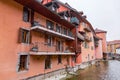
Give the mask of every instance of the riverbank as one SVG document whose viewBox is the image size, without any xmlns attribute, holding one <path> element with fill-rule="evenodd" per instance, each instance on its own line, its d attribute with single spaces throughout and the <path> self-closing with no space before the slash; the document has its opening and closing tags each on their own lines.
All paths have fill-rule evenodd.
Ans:
<svg viewBox="0 0 120 80">
<path fill-rule="evenodd" d="M 79 74 L 77 73 L 79 70 L 83 70 L 83 71 L 92 66 L 95 65 L 97 66 L 99 63 L 98 62 L 102 60 L 93 60 L 91 61 L 86 62 L 79 64 L 75 65 L 77 66 L 72 67 L 68 67 L 58 70 L 51 72 L 43 75 L 39 75 L 32 77 L 26 79 L 29 80 L 65 80 L 70 78 L 74 76 L 77 76 Z"/>
<path fill-rule="evenodd" d="M 110 60 L 104 61 L 105 60 L 101 61 L 99 66 L 93 65 L 84 69 L 85 70 L 79 70 L 75 73 L 78 75 L 68 75 L 64 78 L 60 79 L 63 80 L 120 80 L 119 78 L 120 74 L 119 75 L 120 71 L 120 66 L 119 68 L 120 64 L 120 61 L 116 60 Z"/>
<path fill-rule="evenodd" d="M 75 66 L 76 67 L 74 67 L 70 69 L 72 71 L 69 71 L 67 75 L 65 75 L 67 76 L 59 80 L 69 80 L 69 78 L 77 76 L 79 74 L 77 73 L 80 69 L 81 71 L 86 69 L 94 65 L 97 66 L 98 65 L 100 61 L 103 61 L 101 60 L 95 60 L 91 61 L 85 62 Z M 76 79 L 75 78 L 75 80 L 76 80 Z"/>
</svg>

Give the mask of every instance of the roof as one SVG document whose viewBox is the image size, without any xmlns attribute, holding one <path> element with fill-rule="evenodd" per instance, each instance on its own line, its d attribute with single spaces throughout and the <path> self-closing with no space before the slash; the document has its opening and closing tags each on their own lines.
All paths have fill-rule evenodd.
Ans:
<svg viewBox="0 0 120 80">
<path fill-rule="evenodd" d="M 47 17 L 47 18 L 56 22 L 66 27 L 72 28 L 71 29 L 75 27 L 75 25 L 74 25 L 70 22 L 66 20 L 61 18 L 61 16 L 60 16 L 56 13 L 52 11 L 45 6 L 44 6 L 36 0 L 14 0 L 17 2 L 33 10 L 37 12 L 43 16 Z"/>
<path fill-rule="evenodd" d="M 108 32 L 97 28 L 95 29 L 95 33 L 106 33 Z"/>
<path fill-rule="evenodd" d="M 112 41 L 108 41 L 107 44 L 120 44 L 120 40 L 114 40 Z"/>
<path fill-rule="evenodd" d="M 68 8 L 74 11 L 78 11 L 77 10 L 71 7 L 68 3 L 64 3 L 59 0 L 52 0 L 55 1 L 67 8 Z"/>
<path fill-rule="evenodd" d="M 68 3 L 64 3 L 58 0 L 53 0 L 55 1 L 67 8 L 71 10 L 71 12 L 76 13 L 74 15 L 78 16 L 76 17 L 83 21 L 87 23 L 90 27 L 93 32 L 94 34 L 95 32 L 91 24 L 86 18 L 86 16 L 82 16 L 83 12 L 82 11 L 78 11 L 70 6 Z"/>
</svg>

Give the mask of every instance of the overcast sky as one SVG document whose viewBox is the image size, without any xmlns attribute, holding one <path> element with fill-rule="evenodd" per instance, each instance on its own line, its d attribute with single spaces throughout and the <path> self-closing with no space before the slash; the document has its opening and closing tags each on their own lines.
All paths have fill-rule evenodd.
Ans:
<svg viewBox="0 0 120 80">
<path fill-rule="evenodd" d="M 108 41 L 113 40 L 117 40 L 119 39 L 120 41 L 120 0 L 59 0 L 65 3 L 66 2 L 71 5 L 71 6 L 79 11 L 83 11 L 86 16 L 87 16 L 87 20 L 93 25 L 93 28 L 100 28 L 98 29 L 106 30 L 107 32 L 107 39 Z"/>
</svg>

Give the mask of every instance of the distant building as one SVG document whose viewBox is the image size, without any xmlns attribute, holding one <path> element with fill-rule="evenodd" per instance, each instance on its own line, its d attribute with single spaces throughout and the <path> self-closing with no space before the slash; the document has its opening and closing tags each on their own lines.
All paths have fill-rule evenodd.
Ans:
<svg viewBox="0 0 120 80">
<path fill-rule="evenodd" d="M 116 50 L 116 54 L 120 54 L 120 47 L 117 47 Z"/>
<path fill-rule="evenodd" d="M 97 60 L 102 59 L 103 59 L 103 55 L 102 46 L 102 38 L 100 38 L 96 36 L 94 36 L 95 48 L 95 53 L 96 59 L 99 59 Z"/>
<path fill-rule="evenodd" d="M 95 31 L 96 35 L 100 38 L 102 39 L 102 49 L 103 57 L 106 58 L 107 58 L 107 46 L 106 37 L 107 31 L 106 31 L 96 28 Z"/>
<path fill-rule="evenodd" d="M 112 41 L 108 41 L 107 44 L 107 49 L 108 53 L 110 53 L 114 54 L 119 53 L 120 45 L 120 40 L 116 40 Z"/>
</svg>

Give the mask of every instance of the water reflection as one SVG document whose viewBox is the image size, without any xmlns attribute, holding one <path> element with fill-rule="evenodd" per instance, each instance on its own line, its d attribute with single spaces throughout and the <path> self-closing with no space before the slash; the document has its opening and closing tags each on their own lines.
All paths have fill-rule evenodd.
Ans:
<svg viewBox="0 0 120 80">
<path fill-rule="evenodd" d="M 65 79 L 68 80 L 120 80 L 119 76 L 120 78 L 120 73 L 119 75 L 120 71 L 120 61 L 103 61 L 105 62 L 100 62 L 100 66 L 94 66 L 96 65 L 86 68 L 88 69 L 82 70 L 80 70 L 76 73 L 79 75 L 75 76 L 74 76 L 71 78 Z"/>
</svg>

